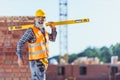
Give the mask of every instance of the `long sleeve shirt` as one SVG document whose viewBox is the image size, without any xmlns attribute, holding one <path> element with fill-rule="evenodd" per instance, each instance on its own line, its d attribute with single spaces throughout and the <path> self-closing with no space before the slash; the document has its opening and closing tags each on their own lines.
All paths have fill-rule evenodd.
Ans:
<svg viewBox="0 0 120 80">
<path fill-rule="evenodd" d="M 17 45 L 17 49 L 16 53 L 18 57 L 18 58 L 22 58 L 22 49 L 23 45 L 27 42 L 31 42 L 29 43 L 35 42 L 36 39 L 34 34 L 31 28 L 29 29 L 27 29 L 23 36 L 21 38 L 18 42 Z M 55 29 L 52 29 L 52 33 L 50 34 L 49 35 L 49 40 L 51 41 L 55 41 L 57 33 L 56 31 L 56 27 Z M 42 29 L 41 32 L 43 32 Z"/>
</svg>

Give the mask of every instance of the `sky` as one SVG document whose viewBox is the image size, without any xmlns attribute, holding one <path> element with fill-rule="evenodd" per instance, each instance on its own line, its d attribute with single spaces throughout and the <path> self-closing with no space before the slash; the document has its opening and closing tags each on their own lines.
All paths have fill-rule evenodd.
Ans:
<svg viewBox="0 0 120 80">
<path fill-rule="evenodd" d="M 120 0 L 68 0 L 68 20 L 74 19 L 89 18 L 91 22 L 87 23 L 77 24 L 68 25 L 68 52 L 69 54 L 82 52 L 85 49 L 89 47 L 95 47 L 100 48 L 104 46 L 106 46 L 108 47 L 117 43 L 120 43 L 120 20 Z M 1 0 L 0 3 L 0 16 L 34 16 L 35 13 L 37 9 L 43 9 L 46 13 L 47 17 L 46 18 L 46 22 L 51 21 L 59 21 L 59 0 Z M 54 43 L 50 42 L 50 57 L 54 56 L 59 55 L 59 33 L 58 35 L 55 42 Z M 58 32 L 58 27 L 57 30 Z"/>
</svg>

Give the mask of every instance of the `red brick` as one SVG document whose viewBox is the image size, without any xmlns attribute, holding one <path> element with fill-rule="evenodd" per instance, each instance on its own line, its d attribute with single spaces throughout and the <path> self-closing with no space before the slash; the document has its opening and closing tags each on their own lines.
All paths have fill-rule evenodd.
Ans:
<svg viewBox="0 0 120 80">
<path fill-rule="evenodd" d="M 13 37 L 13 35 L 11 34 L 7 34 L 5 37 L 8 39 L 12 39 Z"/>
<path fill-rule="evenodd" d="M 3 75 L 6 77 L 12 77 L 14 75 L 12 74 L 8 72 L 7 72 Z"/>
<path fill-rule="evenodd" d="M 13 39 L 19 39 L 21 37 L 20 34 L 15 34 L 15 33 L 11 36 L 13 36 Z"/>
<path fill-rule="evenodd" d="M 5 38 L 1 38 L 0 40 L 0 44 L 4 44 L 5 40 Z M 0 45 L 1 46 L 3 47 L 4 46 Z"/>
<path fill-rule="evenodd" d="M 18 65 L 11 65 L 11 69 L 19 69 Z"/>
<path fill-rule="evenodd" d="M 77 77 L 80 76 L 79 71 L 79 65 L 73 65 L 73 71 L 71 71 L 75 73 L 73 73 L 73 77 Z"/>
<path fill-rule="evenodd" d="M 4 60 L 3 59 L 3 55 L 2 54 L 4 53 L 0 53 L 1 54 L 0 57 L 0 61 Z"/>
<path fill-rule="evenodd" d="M 0 80 L 5 80 L 5 78 L 4 77 L 0 77 Z"/>
<path fill-rule="evenodd" d="M 13 60 L 13 65 L 18 65 L 17 59 L 15 60 Z"/>
<path fill-rule="evenodd" d="M 48 71 L 52 72 L 57 73 L 57 67 L 58 69 L 57 65 L 49 65 L 48 67 Z"/>
<path fill-rule="evenodd" d="M 51 79 L 51 80 L 56 78 L 58 76 L 57 73 L 47 71 L 46 76 L 48 80 Z"/>
<path fill-rule="evenodd" d="M 5 72 L 10 72 L 11 74 L 12 71 L 10 67 L 9 69 L 5 69 Z"/>
<path fill-rule="evenodd" d="M 5 60 L 4 63 L 5 64 L 9 65 L 13 63 L 12 62 L 11 60 Z"/>
<path fill-rule="evenodd" d="M 65 65 L 65 75 L 66 77 L 71 76 L 72 76 L 72 65 Z"/>
<path fill-rule="evenodd" d="M 28 80 L 28 78 L 27 78 L 23 77 L 25 78 L 20 78 L 20 80 Z"/>
<path fill-rule="evenodd" d="M 11 44 L 15 49 L 18 42 L 18 39 L 12 39 L 11 42 Z"/>
<path fill-rule="evenodd" d="M 11 60 L 12 58 L 12 56 L 10 55 L 6 55 L 6 60 Z"/>
<path fill-rule="evenodd" d="M 13 80 L 20 80 L 20 78 L 13 78 Z"/>
<path fill-rule="evenodd" d="M 6 27 L 2 27 L 4 26 L 0 27 L 0 31 L 7 31 L 9 29 Z"/>
<path fill-rule="evenodd" d="M 24 60 L 24 65 L 28 65 L 29 64 L 27 60 Z"/>
<path fill-rule="evenodd" d="M 27 74 L 26 72 L 26 77 L 30 78 L 31 77 L 31 73 L 29 71 Z"/>
<path fill-rule="evenodd" d="M 3 60 L 0 60 L 0 65 L 4 64 Z"/>
<path fill-rule="evenodd" d="M 58 76 L 56 77 L 57 79 L 55 80 L 64 80 L 64 76 Z M 49 80 L 49 79 L 48 78 L 48 80 Z"/>
<path fill-rule="evenodd" d="M 14 73 L 17 72 L 15 73 L 19 72 L 19 69 L 18 68 L 14 69 L 16 68 L 12 69 L 12 72 Z"/>
<path fill-rule="evenodd" d="M 26 74 L 28 73 L 23 73 L 25 72 L 21 73 L 21 77 L 27 77 Z"/>
<path fill-rule="evenodd" d="M 20 69 L 20 72 L 24 73 L 22 72 L 27 72 L 27 69 Z"/>
<path fill-rule="evenodd" d="M 12 80 L 12 78 L 10 76 L 9 78 L 5 78 L 5 80 Z"/>
<path fill-rule="evenodd" d="M 3 68 L 4 69 L 10 69 L 11 67 L 11 65 L 5 65 L 4 63 Z"/>
<path fill-rule="evenodd" d="M 7 51 L 12 52 L 13 52 L 13 49 L 15 51 L 12 47 L 11 48 L 7 48 Z"/>
<path fill-rule="evenodd" d="M 0 72 L 0 78 L 2 78 L 4 76 L 2 72 Z"/>
<path fill-rule="evenodd" d="M 21 74 L 23 73 L 15 72 L 14 75 L 14 77 L 21 77 Z"/>
<path fill-rule="evenodd" d="M 28 79 L 29 80 L 31 80 L 30 76 Z"/>
<path fill-rule="evenodd" d="M 3 71 L 4 73 L 4 69 L 0 68 L 0 75 Z"/>
<path fill-rule="evenodd" d="M 17 60 L 17 56 L 16 53 L 13 57 L 14 60 Z"/>
</svg>

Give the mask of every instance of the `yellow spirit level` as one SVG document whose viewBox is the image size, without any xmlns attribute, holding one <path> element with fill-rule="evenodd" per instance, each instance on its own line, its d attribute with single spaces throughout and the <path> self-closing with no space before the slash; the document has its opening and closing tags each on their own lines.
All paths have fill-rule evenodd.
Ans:
<svg viewBox="0 0 120 80">
<path fill-rule="evenodd" d="M 46 26 L 50 26 L 51 24 L 56 26 L 61 25 L 73 24 L 80 23 L 84 23 L 89 22 L 89 18 L 84 18 L 86 19 L 82 19 L 70 20 L 63 21 L 55 22 L 49 22 L 45 23 Z M 35 25 L 31 24 L 30 25 L 16 26 L 9 26 L 8 29 L 9 31 L 14 30 L 18 30 L 31 28 Z"/>
</svg>

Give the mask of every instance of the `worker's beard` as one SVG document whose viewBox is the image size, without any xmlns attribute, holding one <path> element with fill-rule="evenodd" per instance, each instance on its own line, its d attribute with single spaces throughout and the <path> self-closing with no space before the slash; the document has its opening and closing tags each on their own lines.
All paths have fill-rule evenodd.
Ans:
<svg viewBox="0 0 120 80">
<path fill-rule="evenodd" d="M 43 23 L 39 22 L 37 22 L 36 21 L 35 26 L 39 28 L 44 28 Z"/>
</svg>

